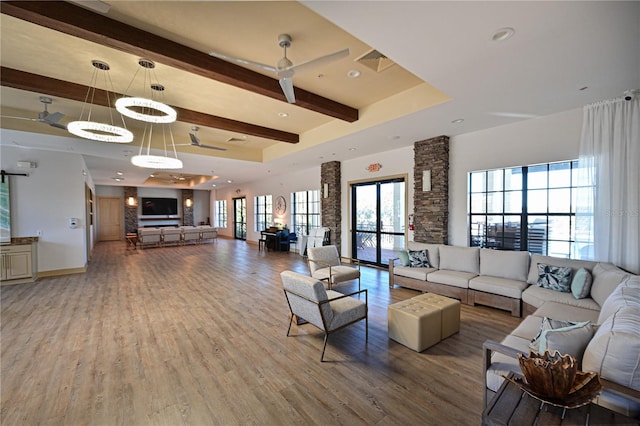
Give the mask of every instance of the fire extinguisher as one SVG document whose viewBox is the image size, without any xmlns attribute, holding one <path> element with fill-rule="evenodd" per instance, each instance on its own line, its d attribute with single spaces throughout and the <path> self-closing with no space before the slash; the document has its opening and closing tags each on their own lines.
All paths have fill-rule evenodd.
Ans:
<svg viewBox="0 0 640 426">
<path fill-rule="evenodd" d="M 413 231 L 415 229 L 413 220 L 414 218 L 414 214 L 411 214 L 408 216 L 409 220 L 409 230 Z"/>
</svg>

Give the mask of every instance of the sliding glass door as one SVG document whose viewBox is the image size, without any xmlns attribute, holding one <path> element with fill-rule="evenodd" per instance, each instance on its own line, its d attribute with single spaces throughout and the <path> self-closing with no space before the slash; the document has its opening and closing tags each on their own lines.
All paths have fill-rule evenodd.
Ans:
<svg viewBox="0 0 640 426">
<path fill-rule="evenodd" d="M 405 241 L 405 182 L 404 178 L 391 179 L 359 183 L 351 185 L 352 210 L 351 237 L 352 257 L 367 263 L 382 266 L 388 265 L 389 258 L 394 257 L 394 250 L 404 249 Z"/>
<path fill-rule="evenodd" d="M 246 222 L 246 197 L 240 198 L 233 198 L 234 212 L 234 238 L 237 239 L 246 240 L 246 231 L 247 227 Z"/>
</svg>

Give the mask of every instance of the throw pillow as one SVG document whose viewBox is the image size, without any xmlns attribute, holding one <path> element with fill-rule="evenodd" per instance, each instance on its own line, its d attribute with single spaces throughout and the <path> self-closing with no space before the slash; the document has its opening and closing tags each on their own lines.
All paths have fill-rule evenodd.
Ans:
<svg viewBox="0 0 640 426">
<path fill-rule="evenodd" d="M 576 299 L 582 299 L 589 296 L 592 282 L 592 277 L 589 271 L 584 268 L 580 268 L 575 274 L 571 282 L 571 291 L 573 295 Z"/>
<path fill-rule="evenodd" d="M 427 267 L 427 268 L 431 267 L 428 258 L 428 252 L 425 248 L 424 250 L 419 250 L 415 251 L 411 250 L 408 250 L 409 264 L 410 267 Z"/>
<path fill-rule="evenodd" d="M 409 266 L 410 264 L 408 253 L 406 250 L 401 250 L 403 251 L 396 252 L 398 258 L 399 258 L 402 265 L 403 266 Z"/>
<path fill-rule="evenodd" d="M 590 321 L 587 321 L 566 327 L 544 331 L 540 338 L 540 347 L 539 352 L 549 351 L 552 353 L 557 351 L 561 354 L 569 354 L 574 357 L 580 366 L 586 348 L 593 336 L 594 332 L 594 328 Z"/>
<path fill-rule="evenodd" d="M 561 267 L 539 263 L 537 264 L 538 272 L 537 286 L 563 292 L 571 292 L 571 277 L 572 269 L 569 267 Z"/>
<path fill-rule="evenodd" d="M 540 328 L 537 334 L 531 341 L 529 345 L 530 349 L 537 352 L 540 352 L 540 339 L 544 331 L 553 329 L 557 329 L 566 327 L 578 324 L 577 322 L 558 320 L 553 319 L 548 317 L 543 317 Z"/>
</svg>

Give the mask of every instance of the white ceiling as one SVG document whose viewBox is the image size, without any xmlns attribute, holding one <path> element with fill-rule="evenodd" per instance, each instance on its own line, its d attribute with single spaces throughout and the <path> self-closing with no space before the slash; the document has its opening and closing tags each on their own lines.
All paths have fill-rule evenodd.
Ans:
<svg viewBox="0 0 640 426">
<path fill-rule="evenodd" d="M 290 32 L 295 38 L 289 57 L 297 63 L 338 50 L 344 46 L 351 47 L 350 60 L 322 69 L 323 77 L 312 74 L 293 78 L 296 86 L 354 107 L 360 110 L 360 119 L 351 124 L 240 89 L 236 89 L 189 74 L 167 70 L 162 83 L 170 89 L 172 83 L 190 96 L 170 100 L 171 104 L 216 115 L 233 114 L 232 118 L 300 134 L 299 145 L 253 138 L 228 145 L 229 152 L 204 152 L 189 147 L 178 155 L 185 165 L 182 173 L 220 175 L 220 183 L 230 179 L 237 183 L 252 181 L 271 174 L 316 166 L 325 161 L 347 159 L 410 145 L 416 141 L 443 134 L 452 136 L 560 112 L 621 95 L 625 89 L 640 88 L 640 2 L 485 2 L 313 1 L 300 4 L 293 2 L 114 2 L 108 16 L 205 52 L 210 50 L 269 64 L 282 55 L 275 39 L 280 32 Z M 116 170 L 126 173 L 123 185 L 142 186 L 151 171 L 131 166 L 127 158 L 137 153 L 140 145 L 119 146 L 70 138 L 65 132 L 39 123 L 27 129 L 24 124 L 3 119 L 1 144 L 78 152 L 84 155 L 95 184 L 112 184 Z M 78 70 L 79 57 L 58 52 L 60 46 L 79 46 L 86 42 L 57 34 L 52 44 L 52 30 L 32 29 L 36 26 L 2 15 L 0 62 L 4 66 L 83 83 L 90 71 Z M 346 71 L 357 66 L 352 60 L 373 47 L 400 65 L 378 75 L 365 70 L 362 82 L 345 78 Z M 36 93 L 2 87 L 0 104 L 5 112 L 36 115 L 42 109 Z M 15 53 L 18 47 L 24 53 L 25 45 L 41 56 L 49 49 L 60 56 L 51 70 L 42 70 L 42 63 L 33 56 Z M 203 142 L 219 146 L 231 133 L 205 128 L 198 133 Z M 100 47 L 101 59 L 120 64 L 135 56 Z M 79 103 L 56 98 L 49 111 L 61 111 L 72 117 Z M 515 28 L 515 35 L 507 41 L 491 42 L 492 33 L 505 26 Z M 177 122 L 173 130 L 182 144 L 191 124 Z M 5 33 L 6 28 L 29 29 L 30 39 L 23 34 Z M 276 116 L 279 110 L 290 113 L 289 122 Z M 31 130 L 43 134 L 37 138 L 22 130 Z M 211 181 L 194 188 L 211 188 Z M 85 47 L 89 56 L 97 50 Z M 122 72 L 117 79 L 131 78 Z M 451 123 L 461 117 L 463 123 Z"/>
</svg>

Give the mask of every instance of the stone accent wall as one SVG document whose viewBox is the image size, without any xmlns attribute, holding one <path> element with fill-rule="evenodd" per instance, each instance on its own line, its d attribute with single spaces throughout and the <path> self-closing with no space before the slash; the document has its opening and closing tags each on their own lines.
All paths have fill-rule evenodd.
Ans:
<svg viewBox="0 0 640 426">
<path fill-rule="evenodd" d="M 331 244 L 336 245 L 340 254 L 341 241 L 341 163 L 337 161 L 330 162 L 321 164 L 321 181 L 320 190 L 321 208 L 322 226 L 330 228 L 330 240 Z M 328 194 L 327 198 L 324 197 L 324 184 L 328 184 Z"/>
<path fill-rule="evenodd" d="M 415 242 L 448 244 L 448 197 L 449 191 L 448 186 L 449 164 L 449 136 L 440 136 L 435 138 L 416 142 L 414 148 L 414 219 L 415 228 L 414 237 Z M 423 191 L 423 173 L 426 169 L 431 171 L 431 191 Z"/>
<path fill-rule="evenodd" d="M 194 210 L 193 206 L 194 198 L 194 191 L 190 189 L 182 189 L 182 197 L 183 219 L 183 226 L 194 226 L 194 216 L 193 212 Z M 192 203 L 191 207 L 186 206 L 186 199 L 191 199 Z"/>
<path fill-rule="evenodd" d="M 138 208 L 137 187 L 124 187 L 124 213 L 125 229 L 125 233 L 137 233 L 138 225 Z M 135 206 L 129 206 L 128 201 L 129 197 L 133 197 L 135 200 Z"/>
</svg>

